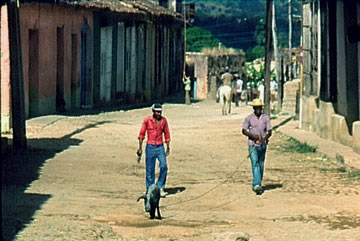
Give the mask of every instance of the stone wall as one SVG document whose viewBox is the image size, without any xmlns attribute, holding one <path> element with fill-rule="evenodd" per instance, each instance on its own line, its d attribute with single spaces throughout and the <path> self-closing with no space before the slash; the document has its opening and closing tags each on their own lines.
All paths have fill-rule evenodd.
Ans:
<svg viewBox="0 0 360 241">
<path fill-rule="evenodd" d="M 333 104 L 329 102 L 319 101 L 318 105 L 315 97 L 308 97 L 304 96 L 302 99 L 302 125 L 305 130 L 311 131 L 315 133 L 322 138 L 340 143 L 347 146 L 351 147 L 355 152 L 360 153 L 360 121 L 353 122 L 351 127 L 348 126 L 344 116 L 337 114 L 334 109 Z M 352 136 L 350 133 L 350 127 L 352 132 Z"/>
<path fill-rule="evenodd" d="M 291 115 L 295 115 L 297 111 L 297 98 L 299 87 L 299 82 L 294 80 L 295 81 L 289 81 L 284 84 L 284 97 L 282 107 L 282 112 Z"/>
</svg>

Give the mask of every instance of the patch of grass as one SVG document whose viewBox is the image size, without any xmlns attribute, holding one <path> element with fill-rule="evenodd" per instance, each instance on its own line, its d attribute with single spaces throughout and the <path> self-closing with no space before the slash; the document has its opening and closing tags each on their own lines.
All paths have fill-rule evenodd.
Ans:
<svg viewBox="0 0 360 241">
<path fill-rule="evenodd" d="M 360 170 L 356 169 L 347 169 L 344 167 L 339 167 L 335 168 L 336 167 L 332 168 L 320 168 L 321 171 L 328 172 L 341 173 L 340 175 L 344 178 L 348 179 L 350 182 L 354 182 L 355 181 L 360 182 Z"/>
<path fill-rule="evenodd" d="M 276 115 L 280 114 L 280 111 L 278 110 L 273 110 L 272 109 L 271 114 Z"/>
<path fill-rule="evenodd" d="M 288 145 L 284 147 L 284 151 L 287 152 L 307 153 L 315 153 L 318 148 L 317 146 L 311 146 L 306 143 L 300 142 L 297 140 L 291 137 L 287 140 Z"/>
<path fill-rule="evenodd" d="M 320 168 L 321 171 L 330 172 L 338 172 L 343 173 L 347 172 L 347 171 L 345 167 L 340 167 L 338 168 Z"/>
<path fill-rule="evenodd" d="M 347 173 L 347 177 L 352 181 L 356 181 L 360 182 L 360 170 L 354 170 L 356 171 L 352 170 L 354 171 L 350 171 Z"/>
</svg>

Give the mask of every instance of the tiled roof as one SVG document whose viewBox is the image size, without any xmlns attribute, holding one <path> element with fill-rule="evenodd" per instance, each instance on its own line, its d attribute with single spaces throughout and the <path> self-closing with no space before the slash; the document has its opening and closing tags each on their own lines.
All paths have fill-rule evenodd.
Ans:
<svg viewBox="0 0 360 241">
<path fill-rule="evenodd" d="M 61 2 L 60 5 L 72 6 L 76 6 L 91 9 L 98 10 L 109 11 L 117 13 L 134 14 L 147 15 L 147 14 L 160 17 L 167 17 L 175 19 L 177 18 L 180 19 L 183 17 L 181 15 L 174 12 L 161 6 L 155 4 L 150 1 L 120 1 L 98 0 L 87 0 L 89 1 Z"/>
</svg>

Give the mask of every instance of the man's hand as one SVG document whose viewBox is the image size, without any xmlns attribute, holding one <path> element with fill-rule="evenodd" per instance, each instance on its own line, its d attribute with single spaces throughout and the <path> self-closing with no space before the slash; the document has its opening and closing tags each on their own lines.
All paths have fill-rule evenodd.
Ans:
<svg viewBox="0 0 360 241">
<path fill-rule="evenodd" d="M 139 157 L 140 156 L 142 155 L 142 149 L 138 149 L 136 153 Z"/>
<path fill-rule="evenodd" d="M 255 143 L 258 145 L 260 145 L 266 140 L 260 136 L 258 136 L 258 138 Z"/>
<path fill-rule="evenodd" d="M 169 156 L 170 154 L 170 148 L 167 148 L 166 151 L 166 156 Z"/>
</svg>

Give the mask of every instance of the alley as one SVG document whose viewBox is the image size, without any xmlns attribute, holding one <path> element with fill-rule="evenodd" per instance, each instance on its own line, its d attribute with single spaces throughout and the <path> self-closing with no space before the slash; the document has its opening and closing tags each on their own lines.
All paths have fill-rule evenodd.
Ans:
<svg viewBox="0 0 360 241">
<path fill-rule="evenodd" d="M 244 119 L 253 110 L 249 106 L 234 108 L 231 116 L 221 117 L 221 107 L 213 100 L 189 104 L 165 103 L 163 114 L 168 119 L 171 135 L 171 153 L 168 159 L 169 171 L 166 190 L 170 194 L 159 202 L 163 220 L 150 220 L 142 201 L 136 202 L 137 198 L 144 193 L 144 156 L 139 165 L 135 154 L 138 146 L 137 136 L 144 117 L 151 114 L 150 108 L 143 108 L 126 111 L 114 111 L 78 116 L 62 116 L 42 117 L 28 121 L 27 134 L 30 149 L 28 153 L 11 157 L 21 164 L 13 164 L 9 169 L 14 175 L 8 177 L 2 191 L 3 227 L 6 231 L 5 240 L 214 240 L 223 240 L 232 235 L 248 236 L 252 240 L 360 240 L 360 184 L 352 179 L 348 171 L 334 160 L 319 152 L 301 154 L 287 149 L 289 138 L 276 130 L 270 141 L 265 164 L 264 185 L 265 193 L 256 196 L 251 189 L 251 172 L 247 149 L 247 140 L 241 133 L 241 125 Z M 273 119 L 273 124 L 279 120 Z"/>
</svg>

